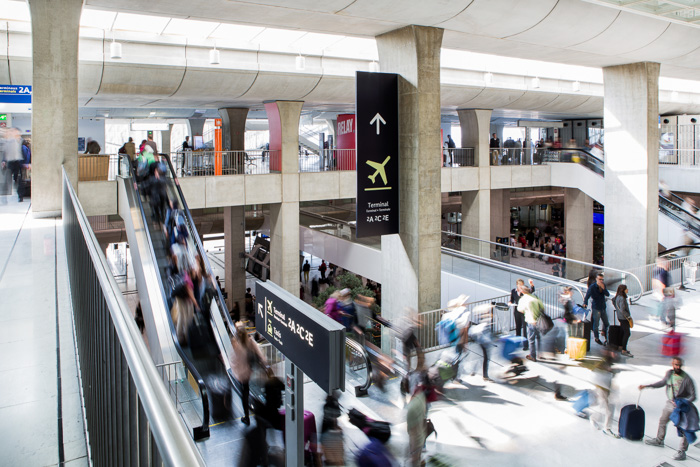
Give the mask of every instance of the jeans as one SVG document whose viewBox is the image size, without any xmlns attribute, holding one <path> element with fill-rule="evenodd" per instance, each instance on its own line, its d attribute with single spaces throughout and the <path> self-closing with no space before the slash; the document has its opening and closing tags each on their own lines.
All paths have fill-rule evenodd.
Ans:
<svg viewBox="0 0 700 467">
<path fill-rule="evenodd" d="M 663 441 L 665 437 L 667 424 L 668 424 L 670 420 L 670 416 L 675 408 L 671 400 L 667 400 L 661 415 L 657 432 L 657 440 Z M 679 451 L 687 452 L 688 448 L 688 441 L 686 437 L 682 435 L 681 440 L 679 447 Z"/>
<path fill-rule="evenodd" d="M 607 330 L 609 326 L 609 322 L 606 310 L 604 309 L 592 308 L 592 328 L 595 338 L 595 339 L 599 339 L 599 321 L 602 317 L 603 327 L 603 336 L 607 339 Z"/>
<path fill-rule="evenodd" d="M 529 344 L 530 356 L 535 359 L 537 358 L 537 351 L 539 347 L 541 338 L 539 330 L 537 328 L 535 323 L 527 323 L 527 335 Z"/>
</svg>

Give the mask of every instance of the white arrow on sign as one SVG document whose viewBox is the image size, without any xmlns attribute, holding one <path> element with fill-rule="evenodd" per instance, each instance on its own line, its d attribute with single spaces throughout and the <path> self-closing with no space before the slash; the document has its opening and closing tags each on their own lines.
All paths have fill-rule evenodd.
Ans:
<svg viewBox="0 0 700 467">
<path fill-rule="evenodd" d="M 376 114 L 370 122 L 370 125 L 375 124 L 376 121 L 376 131 L 379 136 L 380 132 L 380 124 L 386 124 L 386 122 L 381 116 L 378 112 Z"/>
</svg>

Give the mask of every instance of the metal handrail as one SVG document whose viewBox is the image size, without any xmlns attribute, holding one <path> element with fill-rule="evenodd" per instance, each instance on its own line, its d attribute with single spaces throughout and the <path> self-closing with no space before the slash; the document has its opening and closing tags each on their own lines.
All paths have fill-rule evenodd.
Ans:
<svg viewBox="0 0 700 467">
<path fill-rule="evenodd" d="M 643 293 L 644 289 L 641 282 L 638 277 L 631 272 L 586 262 L 549 254 L 536 252 L 536 254 L 555 259 L 585 266 L 592 269 L 615 272 L 627 276 L 631 276 L 636 281 L 639 286 L 640 293 L 629 298 L 633 303 L 640 299 Z M 514 246 L 506 245 L 476 238 L 451 232 L 443 231 L 441 232 L 444 234 L 455 236 L 491 245 L 498 248 L 507 248 L 508 250 L 512 250 L 530 253 L 534 251 Z M 448 250 L 457 251 L 448 248 Z"/>
<path fill-rule="evenodd" d="M 167 465 L 179 466 L 204 465 L 203 460 L 192 439 L 184 428 L 176 410 L 169 402 L 169 397 L 142 338 L 113 276 L 108 273 L 109 267 L 66 173 L 63 168 L 63 212 L 66 248 L 76 329 L 76 340 L 84 393 L 92 459 L 106 464 L 118 455 L 126 457 L 129 453 L 141 463 L 159 465 L 158 456 Z M 109 404 L 109 400 L 93 393 L 112 391 L 112 400 L 124 401 L 121 389 L 125 385 L 135 387 L 137 395 L 123 404 Z M 121 425 L 118 433 L 108 433 L 111 427 L 115 432 L 120 416 L 125 426 L 136 426 L 129 439 L 122 438 Z M 92 278 L 98 287 L 97 296 L 92 295 L 82 302 L 78 294 L 89 294 L 89 288 L 84 286 Z M 104 340 L 98 339 L 96 329 L 100 326 L 109 326 L 110 332 L 116 334 L 116 339 L 103 336 Z M 119 386 L 106 384 L 104 379 L 109 366 L 115 373 Z M 148 445 L 139 449 L 145 433 L 149 440 L 148 431 L 155 441 L 157 453 Z M 125 365 L 115 370 L 112 359 L 120 356 Z M 104 304 L 103 312 L 107 313 L 108 319 L 101 319 L 97 315 L 100 302 Z M 147 418 L 141 423 L 140 416 L 141 408 Z M 104 346 L 107 342 L 113 346 L 111 350 Z M 104 413 L 116 412 L 105 418 Z M 94 401 L 99 407 L 89 406 Z M 128 374 L 128 382 L 122 379 Z M 147 458 L 150 450 L 153 458 Z M 86 260 L 81 264 L 77 264 L 81 259 Z"/>
<path fill-rule="evenodd" d="M 167 313 L 167 320 L 173 341 L 173 345 L 187 370 L 191 373 L 198 387 L 202 403 L 202 424 L 198 427 L 194 427 L 193 432 L 194 439 L 200 439 L 209 436 L 209 403 L 207 395 L 207 389 L 202 377 L 199 373 L 194 365 L 182 348 L 179 342 L 176 329 L 169 313 Z M 158 265 L 158 261 L 155 257 L 155 251 L 153 242 L 141 198 L 141 193 L 139 187 L 135 183 L 134 187 L 139 210 L 144 227 L 144 232 L 148 241 L 149 252 L 152 257 L 153 264 Z M 127 155 L 120 156 L 119 167 L 122 167 L 122 160 L 125 160 L 131 180 L 136 180 L 133 167 Z M 160 273 L 156 275 L 164 303 L 168 303 L 165 292 L 165 286 L 164 285 Z"/>
</svg>

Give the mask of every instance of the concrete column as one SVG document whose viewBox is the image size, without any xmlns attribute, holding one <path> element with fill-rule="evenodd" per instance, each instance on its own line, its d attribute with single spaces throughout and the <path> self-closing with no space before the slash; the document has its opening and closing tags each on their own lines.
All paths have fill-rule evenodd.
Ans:
<svg viewBox="0 0 700 467">
<path fill-rule="evenodd" d="M 246 283 L 246 275 L 244 267 L 244 261 L 242 256 L 245 252 L 245 206 L 224 207 L 224 225 L 225 243 L 224 247 L 225 257 L 225 287 L 228 295 L 227 304 L 229 310 L 233 309 L 233 304 L 237 302 L 242 310 L 244 310 L 244 303 Z"/>
<path fill-rule="evenodd" d="M 509 237 L 511 228 L 510 225 L 510 189 L 495 189 L 490 191 L 490 241 L 495 242 L 496 237 Z"/>
<path fill-rule="evenodd" d="M 188 122 L 190 130 L 190 135 L 192 136 L 191 141 L 194 145 L 194 135 L 203 135 L 203 130 L 206 119 L 201 119 L 189 118 Z"/>
<path fill-rule="evenodd" d="M 604 254 L 606 266 L 624 269 L 653 263 L 658 249 L 658 118 L 659 113 L 658 94 L 658 80 L 660 67 L 659 63 L 643 62 L 604 68 L 605 179 L 605 225 Z"/>
<path fill-rule="evenodd" d="M 476 166 L 482 167 L 486 167 L 490 166 L 489 148 L 490 132 L 490 123 L 492 110 L 488 109 L 458 109 L 458 115 L 460 120 L 461 132 L 461 147 L 465 148 L 470 147 L 474 147 L 475 162 Z"/>
<path fill-rule="evenodd" d="M 592 263 L 593 257 L 593 200 L 583 192 L 577 189 L 565 188 L 565 202 L 564 211 L 565 237 L 567 253 L 567 258 Z M 578 278 L 587 276 L 589 268 L 572 263 L 567 265 L 566 275 L 570 278 Z M 627 240 L 633 241 L 632 237 Z"/>
<path fill-rule="evenodd" d="M 440 239 L 441 211 L 440 158 L 435 156 L 440 147 L 440 50 L 443 34 L 443 29 L 411 25 L 376 37 L 381 70 L 399 74 L 399 154 L 400 176 L 400 234 L 382 236 L 382 272 L 383 316 L 390 320 L 404 314 L 406 307 L 426 311 L 439 308 L 441 299 L 441 260 Z"/>
<path fill-rule="evenodd" d="M 275 101 L 265 103 L 267 113 L 270 124 L 270 149 L 280 149 L 280 160 L 282 191 L 282 203 L 270 204 L 271 226 L 271 237 L 270 274 L 271 280 L 293 294 L 299 293 L 299 179 L 298 165 L 299 123 L 303 101 Z"/>
<path fill-rule="evenodd" d="M 229 150 L 233 151 L 240 150 L 245 150 L 245 129 L 246 121 L 249 109 L 245 108 L 224 108 L 219 110 L 222 120 L 223 127 L 222 130 L 222 145 L 224 150 Z"/>
<path fill-rule="evenodd" d="M 61 213 L 62 174 L 61 169 L 62 164 L 75 188 L 78 189 L 78 162 L 77 149 L 78 127 L 78 32 L 83 0 L 65 0 L 57 9 L 56 2 L 49 0 L 30 0 L 29 5 L 31 15 L 33 79 L 32 114 L 32 211 L 45 215 Z"/>
<path fill-rule="evenodd" d="M 161 145 L 160 149 L 162 153 L 167 154 L 171 153 L 171 136 L 172 124 L 168 124 L 168 131 L 162 130 L 161 133 Z"/>
<path fill-rule="evenodd" d="M 490 190 L 479 190 L 462 192 L 462 235 L 464 235 L 484 240 L 490 240 L 491 208 L 491 197 Z M 489 257 L 489 249 L 488 244 L 466 239 L 462 239 L 461 250 L 468 253 L 482 256 Z"/>
</svg>

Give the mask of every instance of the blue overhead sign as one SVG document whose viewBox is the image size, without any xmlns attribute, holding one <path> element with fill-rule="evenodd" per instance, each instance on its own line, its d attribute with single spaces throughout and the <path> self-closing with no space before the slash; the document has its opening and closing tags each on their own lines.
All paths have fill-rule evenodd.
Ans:
<svg viewBox="0 0 700 467">
<path fill-rule="evenodd" d="M 0 85 L 0 103 L 8 103 L 31 104 L 32 86 L 27 86 L 5 85 Z"/>
</svg>

